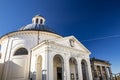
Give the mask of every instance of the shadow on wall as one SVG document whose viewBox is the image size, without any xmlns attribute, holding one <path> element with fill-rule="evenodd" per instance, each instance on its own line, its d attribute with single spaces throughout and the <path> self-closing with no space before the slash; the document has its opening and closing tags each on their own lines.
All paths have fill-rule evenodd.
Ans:
<svg viewBox="0 0 120 80">
<path fill-rule="evenodd" d="M 31 80 L 36 80 L 36 72 L 32 72 L 34 73 L 30 72 L 30 75 L 31 73 L 30 77 L 29 74 L 28 73 L 29 73 L 29 71 L 27 72 L 26 69 L 27 68 L 23 65 L 25 65 L 23 61 L 23 63 L 15 63 L 18 61 L 7 61 L 9 62 L 5 62 L 5 64 L 0 63 L 0 80 L 5 80 L 6 75 L 5 77 L 3 74 L 5 74 L 6 67 L 8 66 L 7 74 L 7 79 L 6 80 L 28 80 L 26 79 Z M 47 71 L 46 70 L 42 70 L 42 80 L 46 80 L 47 74 L 46 76 L 47 72 L 46 74 Z M 26 76 L 27 74 L 28 74 L 29 75 L 28 76 Z"/>
<path fill-rule="evenodd" d="M 8 80 L 9 79 L 9 80 L 25 80 L 26 77 L 26 75 L 25 75 L 27 72 L 26 72 L 25 62 L 22 62 L 22 60 L 19 63 L 17 61 L 19 61 L 19 60 L 16 60 L 16 61 L 14 60 L 14 61 L 8 61 L 3 64 L 0 63 L 0 80 L 2 80 L 2 79 L 4 80 L 4 79 L 7 79 Z M 5 72 L 7 72 L 5 73 Z M 22 62 L 22 63 L 21 62 Z M 6 73 L 7 73 L 7 74 Z M 5 74 L 6 74 L 6 75 Z"/>
<path fill-rule="evenodd" d="M 0 63 L 0 80 L 1 78 L 3 70 L 2 67 L 3 67 L 3 63 Z"/>
</svg>

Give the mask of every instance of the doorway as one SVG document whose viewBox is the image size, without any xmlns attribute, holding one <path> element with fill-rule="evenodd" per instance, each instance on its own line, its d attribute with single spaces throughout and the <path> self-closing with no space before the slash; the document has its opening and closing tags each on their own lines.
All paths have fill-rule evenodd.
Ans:
<svg viewBox="0 0 120 80">
<path fill-rule="evenodd" d="M 64 66 L 63 68 L 64 64 L 63 59 L 60 55 L 55 55 L 53 59 L 53 73 L 54 77 L 53 75 L 54 80 L 64 80 L 63 73 L 64 75 L 63 71 L 64 73 Z"/>
<path fill-rule="evenodd" d="M 78 80 L 78 70 L 77 63 L 76 59 L 72 57 L 72 59 L 71 57 L 69 61 L 70 71 L 70 80 Z"/>
<path fill-rule="evenodd" d="M 57 67 L 57 80 L 62 80 L 62 67 Z"/>
</svg>

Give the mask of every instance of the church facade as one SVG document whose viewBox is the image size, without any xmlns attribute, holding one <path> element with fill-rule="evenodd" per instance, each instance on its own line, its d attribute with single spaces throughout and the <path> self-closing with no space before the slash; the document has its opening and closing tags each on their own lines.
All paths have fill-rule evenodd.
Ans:
<svg viewBox="0 0 120 80">
<path fill-rule="evenodd" d="M 45 19 L 43 16 L 37 15 L 32 19 L 32 23 L 25 26 L 24 26 L 17 31 L 9 33 L 5 35 L 0 38 L 0 80 L 93 80 L 92 77 L 90 60 L 89 55 L 90 55 L 90 51 L 83 45 L 73 36 L 70 36 L 64 37 L 57 34 L 45 25 Z"/>
</svg>

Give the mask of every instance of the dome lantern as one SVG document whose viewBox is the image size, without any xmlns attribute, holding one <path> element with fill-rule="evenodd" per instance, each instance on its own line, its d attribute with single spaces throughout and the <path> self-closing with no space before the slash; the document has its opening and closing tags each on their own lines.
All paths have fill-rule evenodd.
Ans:
<svg viewBox="0 0 120 80">
<path fill-rule="evenodd" d="M 37 24 L 44 25 L 45 21 L 45 18 L 39 15 L 36 15 L 36 16 L 32 18 L 32 22 L 33 24 Z"/>
<path fill-rule="evenodd" d="M 40 15 L 37 15 L 33 17 L 32 20 L 32 24 L 28 24 L 24 26 L 19 29 L 21 31 L 30 30 L 43 31 L 49 32 L 56 33 L 56 32 L 52 30 L 52 29 L 45 25 L 45 18 L 44 17 Z"/>
</svg>

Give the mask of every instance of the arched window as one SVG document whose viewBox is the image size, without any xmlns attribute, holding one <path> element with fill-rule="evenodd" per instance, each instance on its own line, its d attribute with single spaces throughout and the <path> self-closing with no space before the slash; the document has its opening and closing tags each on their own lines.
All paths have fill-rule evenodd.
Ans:
<svg viewBox="0 0 120 80">
<path fill-rule="evenodd" d="M 38 17 L 36 20 L 36 24 L 38 24 Z"/>
<path fill-rule="evenodd" d="M 28 55 L 28 51 L 24 48 L 20 48 L 15 52 L 14 56 L 19 55 Z"/>
<path fill-rule="evenodd" d="M 43 24 L 43 20 L 41 18 L 40 20 L 40 24 Z"/>
</svg>

